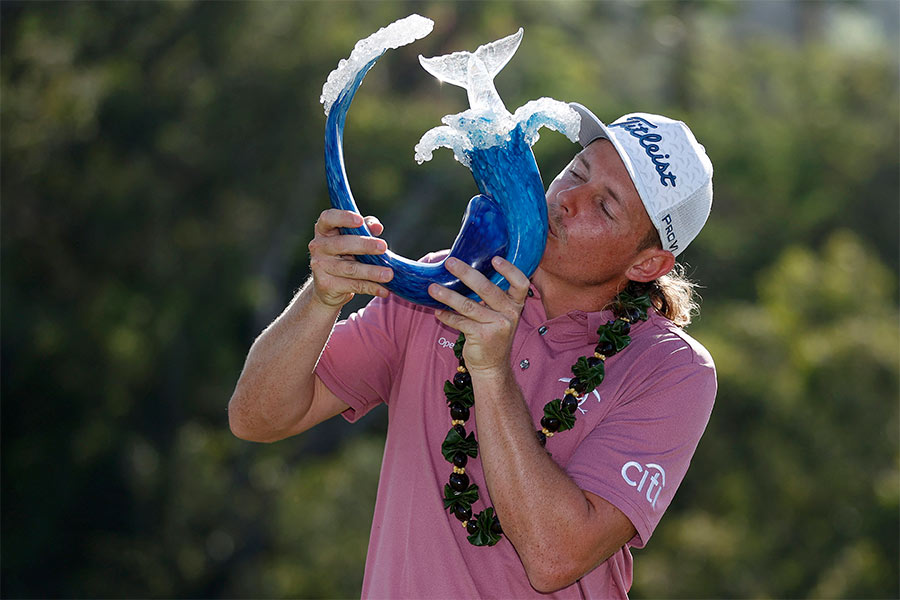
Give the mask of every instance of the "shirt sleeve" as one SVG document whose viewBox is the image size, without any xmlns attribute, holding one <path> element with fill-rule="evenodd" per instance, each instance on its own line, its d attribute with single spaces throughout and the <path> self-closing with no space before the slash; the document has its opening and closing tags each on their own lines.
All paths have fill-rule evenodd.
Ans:
<svg viewBox="0 0 900 600">
<path fill-rule="evenodd" d="M 622 398 L 577 448 L 566 470 L 578 486 L 603 498 L 621 510 L 631 521 L 638 533 L 629 545 L 640 548 L 646 544 L 681 483 L 711 414 L 716 392 L 716 378 L 712 360 L 699 343 L 694 347 L 674 334 L 670 340 L 657 346 L 642 358 L 643 364 L 657 365 L 647 376 L 622 394 Z"/>
<path fill-rule="evenodd" d="M 316 374 L 330 390 L 350 407 L 341 415 L 350 422 L 355 422 L 382 402 L 389 403 L 391 390 L 403 362 L 411 330 L 424 309 L 392 294 L 387 299 L 375 297 L 367 306 L 336 324 L 316 367 Z M 448 249 L 424 255 L 419 261 L 429 263 L 438 262 L 448 254 Z"/>
<path fill-rule="evenodd" d="M 407 334 L 412 312 L 406 302 L 392 296 L 387 299 L 375 298 L 365 307 L 344 320 L 337 323 L 324 349 L 316 368 L 316 373 L 326 386 L 350 407 L 341 415 L 350 422 L 356 421 L 382 402 L 387 402 L 406 348 Z"/>
</svg>

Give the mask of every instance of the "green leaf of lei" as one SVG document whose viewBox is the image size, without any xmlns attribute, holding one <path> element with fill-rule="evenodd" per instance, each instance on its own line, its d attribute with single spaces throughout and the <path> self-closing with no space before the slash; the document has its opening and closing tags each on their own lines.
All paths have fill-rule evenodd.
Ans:
<svg viewBox="0 0 900 600">
<path fill-rule="evenodd" d="M 619 319 L 617 319 L 610 324 L 605 324 L 600 326 L 597 331 L 599 338 L 598 342 L 606 341 L 610 343 L 614 346 L 616 353 L 625 348 L 631 341 L 630 335 L 625 334 L 625 328 L 629 324 Z"/>
<path fill-rule="evenodd" d="M 476 521 L 477 529 L 476 533 L 468 536 L 469 542 L 476 546 L 493 546 L 500 540 L 501 536 L 491 530 L 494 519 L 494 509 L 490 506 L 476 516 Z"/>
<path fill-rule="evenodd" d="M 467 407 L 472 407 L 474 404 L 474 394 L 473 389 L 470 385 L 461 390 L 455 387 L 451 381 L 446 380 L 444 386 L 444 391 L 448 405 L 456 400 Z"/>
<path fill-rule="evenodd" d="M 460 361 L 464 360 L 463 359 L 462 355 L 465 342 L 465 335 L 462 333 L 460 333 L 455 343 L 453 348 L 456 358 Z"/>
<path fill-rule="evenodd" d="M 647 319 L 647 311 L 651 308 L 652 304 L 650 297 L 645 294 L 638 296 L 634 296 L 626 291 L 621 291 L 613 304 L 613 310 L 619 315 L 629 308 L 634 308 L 638 310 L 640 315 L 639 319 L 643 321 Z"/>
<path fill-rule="evenodd" d="M 572 368 L 572 373 L 586 384 L 586 393 L 589 393 L 602 383 L 605 376 L 605 367 L 602 361 L 593 367 L 589 366 L 587 357 L 580 357 Z"/>
<path fill-rule="evenodd" d="M 475 484 L 470 484 L 464 492 L 457 492 L 450 487 L 448 483 L 444 485 L 444 496 L 443 501 L 445 509 L 450 509 L 458 505 L 468 508 L 479 499 L 478 486 Z"/>
<path fill-rule="evenodd" d="M 562 408 L 561 399 L 554 399 L 546 404 L 544 407 L 544 415 L 549 418 L 554 418 L 558 420 L 560 424 L 558 431 L 565 431 L 573 428 L 576 420 L 575 416 Z"/>
<path fill-rule="evenodd" d="M 469 433 L 467 437 L 463 438 L 455 428 L 451 428 L 441 446 L 442 454 L 448 462 L 452 462 L 453 457 L 458 451 L 466 454 L 472 458 L 477 458 L 478 450 L 478 445 L 473 432 Z"/>
</svg>

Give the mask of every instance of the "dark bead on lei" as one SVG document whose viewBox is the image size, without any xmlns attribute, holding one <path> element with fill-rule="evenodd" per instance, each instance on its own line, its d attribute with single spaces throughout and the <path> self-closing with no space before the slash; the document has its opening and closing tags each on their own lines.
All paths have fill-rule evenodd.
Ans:
<svg viewBox="0 0 900 600">
<path fill-rule="evenodd" d="M 455 491 L 460 492 L 464 492 L 468 488 L 469 484 L 469 478 L 466 474 L 462 473 L 451 473 L 449 480 L 449 484 L 451 488 Z"/>
<path fill-rule="evenodd" d="M 469 519 L 466 525 L 466 530 L 470 535 L 474 535 L 478 531 L 478 527 L 476 519 Z"/>
<path fill-rule="evenodd" d="M 454 507 L 453 511 L 458 520 L 462 521 L 466 521 L 470 519 L 472 515 L 472 511 L 471 506 L 463 506 L 462 504 L 458 504 Z"/>
<path fill-rule="evenodd" d="M 589 367 L 593 368 L 595 367 L 602 362 L 601 359 L 600 359 L 595 356 L 592 356 L 587 358 L 587 363 Z"/>
<path fill-rule="evenodd" d="M 459 402 L 453 402 L 450 406 L 450 415 L 453 420 L 468 420 L 470 416 L 470 409 Z"/>
<path fill-rule="evenodd" d="M 465 388 L 471 384 L 471 375 L 467 372 L 457 372 L 453 378 L 453 384 L 456 388 L 461 389 Z"/>
<path fill-rule="evenodd" d="M 573 415 L 579 404 L 577 397 L 571 394 L 567 394 L 562 401 L 561 405 L 563 409 L 567 411 Z"/>
<path fill-rule="evenodd" d="M 494 515 L 491 526 L 491 532 L 497 535 L 502 535 L 502 529 L 498 518 Z"/>
<path fill-rule="evenodd" d="M 621 330 L 622 334 L 627 335 L 630 333 L 630 329 L 631 325 L 629 322 L 623 321 L 622 320 L 623 325 Z"/>
<path fill-rule="evenodd" d="M 465 427 L 462 425 L 455 425 L 454 428 L 457 432 L 462 438 L 465 438 L 467 434 L 466 433 Z"/>
<path fill-rule="evenodd" d="M 467 465 L 468 458 L 466 454 L 462 452 L 456 452 L 453 456 L 452 464 L 459 468 L 463 468 Z"/>
<path fill-rule="evenodd" d="M 625 310 L 623 316 L 629 318 L 632 323 L 636 321 L 640 320 L 641 316 L 640 308 L 632 307 Z"/>
<path fill-rule="evenodd" d="M 578 394 L 583 394 L 586 390 L 586 384 L 577 377 L 575 377 L 570 380 L 569 384 L 568 384 L 570 388 L 574 389 Z"/>
<path fill-rule="evenodd" d="M 559 429 L 560 423 L 558 419 L 551 417 L 543 416 L 540 421 L 541 426 L 551 432 L 555 432 Z"/>
<path fill-rule="evenodd" d="M 541 446 L 545 446 L 547 438 L 545 434 L 542 431 L 538 430 L 536 432 L 536 436 Z"/>
<path fill-rule="evenodd" d="M 600 341 L 595 348 L 595 351 L 606 356 L 610 356 L 616 353 L 615 347 L 613 343 L 608 341 Z"/>
</svg>

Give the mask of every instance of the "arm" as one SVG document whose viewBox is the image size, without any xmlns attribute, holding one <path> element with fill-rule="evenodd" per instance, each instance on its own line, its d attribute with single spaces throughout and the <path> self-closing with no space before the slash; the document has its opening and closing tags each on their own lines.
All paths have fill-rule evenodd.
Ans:
<svg viewBox="0 0 900 600">
<path fill-rule="evenodd" d="M 608 558 L 636 534 L 635 527 L 621 511 L 597 495 L 580 489 L 551 458 L 535 438 L 535 426 L 507 363 L 504 368 L 472 375 L 476 404 L 480 454 L 492 500 L 504 531 L 517 550 L 533 587 L 542 592 L 554 591 L 574 582 Z"/>
<path fill-rule="evenodd" d="M 480 453 L 488 487 L 504 532 L 516 549 L 533 586 L 541 592 L 554 591 L 570 584 L 591 570 L 625 544 L 635 533 L 635 528 L 622 512 L 598 496 L 580 489 L 547 454 L 534 437 L 535 427 L 509 365 L 510 347 L 528 288 L 528 279 L 507 261 L 495 259 L 494 268 L 511 282 L 509 293 L 503 292 L 474 270 L 458 262 L 448 261 L 447 268 L 485 301 L 480 305 L 440 286 L 432 286 L 431 295 L 457 311 L 439 311 L 435 314 L 441 321 L 464 332 L 467 337 L 464 355 L 474 388 Z"/>
<path fill-rule="evenodd" d="M 279 317 L 254 341 L 229 404 L 229 422 L 232 432 L 239 438 L 264 442 L 275 441 L 304 431 L 348 408 L 314 374 L 315 366 L 343 306 L 358 292 L 386 297 L 389 292 L 379 283 L 389 281 L 393 275 L 390 269 L 359 263 L 348 255 L 385 253 L 387 247 L 383 240 L 339 233 L 339 227 L 360 227 L 363 218 L 352 212 L 331 209 L 323 212 L 316 224 L 314 238 L 309 245 L 312 276 Z M 374 233 L 379 234 L 383 227 L 371 216 L 367 222 Z"/>
</svg>

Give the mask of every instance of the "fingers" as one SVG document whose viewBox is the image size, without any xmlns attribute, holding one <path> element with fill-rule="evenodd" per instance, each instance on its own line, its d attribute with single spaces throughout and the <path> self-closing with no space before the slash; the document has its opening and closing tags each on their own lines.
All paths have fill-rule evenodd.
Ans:
<svg viewBox="0 0 900 600">
<path fill-rule="evenodd" d="M 393 271 L 389 268 L 366 264 L 353 260 L 342 260 L 325 261 L 322 266 L 322 271 L 332 276 L 353 279 L 369 280 L 375 282 L 389 282 L 393 277 Z"/>
<path fill-rule="evenodd" d="M 372 216 L 366 216 L 365 221 L 367 226 L 373 235 L 379 236 L 383 233 L 384 227 L 376 217 Z"/>
<path fill-rule="evenodd" d="M 355 212 L 330 209 L 321 213 L 315 227 L 315 236 L 308 246 L 310 253 L 310 267 L 314 280 L 316 293 L 323 303 L 333 306 L 343 305 L 357 293 L 386 297 L 390 294 L 382 285 L 393 278 L 393 271 L 388 267 L 366 264 L 357 261 L 350 255 L 383 255 L 387 250 L 386 242 L 376 237 L 341 234 L 341 228 L 359 228 L 365 223 L 371 232 L 377 234 L 383 231 L 381 223 L 374 217 L 363 218 Z"/>
<path fill-rule="evenodd" d="M 447 324 L 468 334 L 468 332 L 459 326 L 460 322 L 465 319 L 481 323 L 489 323 L 497 312 L 469 298 L 438 284 L 433 283 L 427 288 L 430 296 L 454 310 L 456 314 L 446 311 L 438 311 L 437 317 Z"/>
<path fill-rule="evenodd" d="M 434 314 L 437 319 L 446 325 L 469 336 L 472 335 L 472 321 L 453 311 L 436 309 Z"/>
<path fill-rule="evenodd" d="M 385 241 L 379 238 L 355 235 L 337 235 L 329 236 L 324 234 L 315 236 L 308 245 L 311 254 L 336 255 L 377 255 L 384 254 L 387 250 L 387 245 Z"/>
<path fill-rule="evenodd" d="M 510 283 L 508 294 L 516 304 L 523 304 L 527 295 L 530 285 L 530 281 L 526 275 L 511 262 L 501 257 L 497 256 L 492 259 L 492 264 L 497 272 L 502 275 Z"/>
<path fill-rule="evenodd" d="M 322 212 L 315 226 L 315 236 L 308 246 L 311 254 L 347 255 L 376 254 L 384 254 L 387 250 L 387 243 L 383 240 L 373 237 L 357 235 L 342 235 L 339 228 L 357 228 L 362 226 L 364 221 L 360 215 L 354 212 L 335 209 L 329 209 Z M 383 225 L 374 217 L 367 217 L 365 222 L 370 225 L 370 231 L 378 236 L 383 230 Z"/>
<path fill-rule="evenodd" d="M 495 311 L 518 314 L 521 310 L 529 287 L 529 280 L 515 265 L 500 257 L 494 257 L 492 264 L 499 274 L 503 275 L 510 284 L 509 291 L 504 291 L 477 270 L 457 259 L 450 257 L 445 263 L 445 268 L 480 297 L 486 306 Z M 434 293 L 429 288 L 429 293 L 436 299 L 448 305 L 458 312 L 477 320 L 482 315 L 489 318 L 489 311 L 480 305 L 462 295 L 453 293 L 439 286 L 435 286 Z"/>
<path fill-rule="evenodd" d="M 349 300 L 349 295 L 360 293 L 388 297 L 388 290 L 381 285 L 390 281 L 393 277 L 393 272 L 390 268 L 361 263 L 351 258 L 312 254 L 310 261 L 310 266 L 318 291 L 332 299 L 346 298 L 344 302 Z"/>
<path fill-rule="evenodd" d="M 350 211 L 335 209 L 329 209 L 322 212 L 316 224 L 316 233 L 326 235 L 339 235 L 339 228 L 357 228 L 362 227 L 364 223 L 373 235 L 382 235 L 384 227 L 376 217 L 372 216 L 362 217 L 357 213 Z"/>
<path fill-rule="evenodd" d="M 451 258 L 444 262 L 446 269 L 482 298 L 483 302 L 479 303 L 448 288 L 433 283 L 428 290 L 430 295 L 452 310 L 437 310 L 434 315 L 441 322 L 466 334 L 468 340 L 463 352 L 467 367 L 472 374 L 508 368 L 510 348 L 524 304 L 529 284 L 528 279 L 516 266 L 501 258 L 495 257 L 492 264 L 499 274 L 503 275 L 510 283 L 509 292 L 502 290 L 477 270 L 459 260 Z"/>
<path fill-rule="evenodd" d="M 357 228 L 362 226 L 364 222 L 363 218 L 355 212 L 336 209 L 328 209 L 321 213 L 316 223 L 315 228 L 316 234 L 329 235 L 338 235 L 338 228 Z"/>
</svg>

